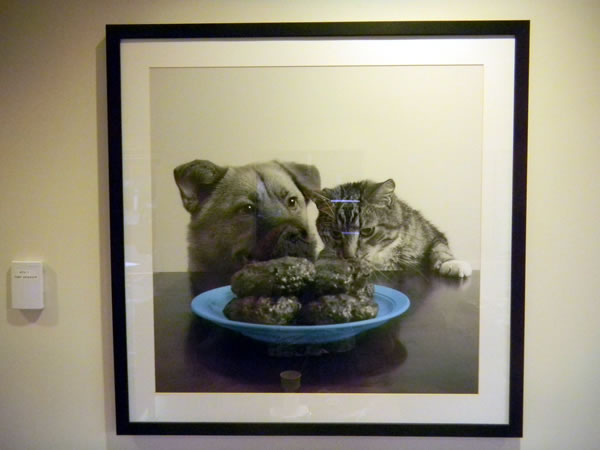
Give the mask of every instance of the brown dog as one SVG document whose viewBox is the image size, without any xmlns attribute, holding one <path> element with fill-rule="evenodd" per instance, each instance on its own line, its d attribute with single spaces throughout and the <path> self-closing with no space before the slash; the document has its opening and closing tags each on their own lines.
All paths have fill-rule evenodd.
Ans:
<svg viewBox="0 0 600 450">
<path fill-rule="evenodd" d="M 218 272 L 231 274 L 250 261 L 271 259 L 284 256 L 298 256 L 315 259 L 317 236 L 309 227 L 306 208 L 310 191 L 320 189 L 320 175 L 315 166 L 274 161 L 237 167 L 221 167 L 207 160 L 196 160 L 178 166 L 173 172 L 185 208 L 191 215 L 188 231 L 188 268 L 190 272 Z"/>
</svg>

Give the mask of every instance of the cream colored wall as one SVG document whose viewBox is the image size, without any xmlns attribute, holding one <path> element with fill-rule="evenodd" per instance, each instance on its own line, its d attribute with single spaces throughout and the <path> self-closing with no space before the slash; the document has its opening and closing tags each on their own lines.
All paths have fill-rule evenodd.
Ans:
<svg viewBox="0 0 600 450">
<path fill-rule="evenodd" d="M 0 237 L 0 349 L 0 448 L 21 449 L 191 449 L 334 448 L 359 449 L 593 449 L 600 441 L 600 387 L 600 307 L 597 256 L 600 252 L 599 152 L 600 74 L 600 9 L 597 1 L 457 1 L 424 0 L 417 2 L 374 0 L 329 0 L 290 2 L 271 0 L 241 1 L 66 1 L 58 2 L 4 2 L 0 19 Z M 525 406 L 525 437 L 521 439 L 272 437 L 116 437 L 114 432 L 107 181 L 104 34 L 105 23 L 379 20 L 444 20 L 528 19 L 532 21 L 528 211 Z M 47 308 L 40 313 L 24 314 L 7 306 L 7 281 L 10 260 L 39 257 L 47 263 Z"/>
</svg>

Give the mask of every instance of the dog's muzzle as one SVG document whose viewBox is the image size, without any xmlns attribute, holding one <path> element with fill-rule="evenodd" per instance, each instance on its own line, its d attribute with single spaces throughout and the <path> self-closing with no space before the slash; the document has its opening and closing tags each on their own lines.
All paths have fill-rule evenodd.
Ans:
<svg viewBox="0 0 600 450">
<path fill-rule="evenodd" d="M 302 225 L 292 222 L 286 222 L 265 230 L 259 229 L 257 233 L 256 245 L 252 252 L 253 259 L 260 260 L 267 260 L 287 256 L 293 256 L 314 259 L 315 243 L 309 236 L 307 229 Z"/>
</svg>

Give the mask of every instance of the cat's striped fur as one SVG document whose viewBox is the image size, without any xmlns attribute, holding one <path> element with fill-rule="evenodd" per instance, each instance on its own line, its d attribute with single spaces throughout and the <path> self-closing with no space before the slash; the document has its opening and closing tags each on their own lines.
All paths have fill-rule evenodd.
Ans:
<svg viewBox="0 0 600 450">
<path fill-rule="evenodd" d="M 366 181 L 346 183 L 330 189 L 324 189 L 313 196 L 318 209 L 317 229 L 324 244 L 323 256 L 362 259 L 367 261 L 377 270 L 413 271 L 432 270 L 444 275 L 460 277 L 470 276 L 471 268 L 467 262 L 456 260 L 451 251 L 445 236 L 419 212 L 400 200 L 394 193 L 395 185 L 394 181 L 390 179 L 381 183 Z"/>
</svg>

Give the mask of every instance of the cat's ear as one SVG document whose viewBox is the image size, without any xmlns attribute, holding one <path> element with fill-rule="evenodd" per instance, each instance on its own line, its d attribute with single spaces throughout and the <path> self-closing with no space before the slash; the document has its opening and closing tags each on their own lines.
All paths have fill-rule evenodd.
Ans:
<svg viewBox="0 0 600 450">
<path fill-rule="evenodd" d="M 367 197 L 369 202 L 378 206 L 386 207 L 390 207 L 392 203 L 394 197 L 395 183 L 393 179 L 389 179 L 381 183 L 374 183 L 368 191 Z"/>
</svg>

